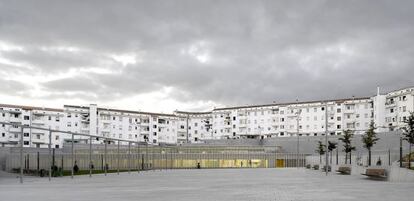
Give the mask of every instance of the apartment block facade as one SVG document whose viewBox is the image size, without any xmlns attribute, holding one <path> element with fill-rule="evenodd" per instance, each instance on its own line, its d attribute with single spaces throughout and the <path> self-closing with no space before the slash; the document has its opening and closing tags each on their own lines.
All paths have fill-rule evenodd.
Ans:
<svg viewBox="0 0 414 201">
<path fill-rule="evenodd" d="M 330 100 L 283 103 L 217 108 L 207 112 L 194 112 L 176 111 L 171 114 L 112 109 L 99 107 L 94 104 L 86 106 L 65 105 L 60 109 L 0 104 L 0 122 L 5 122 L 33 126 L 23 130 L 23 146 L 28 147 L 47 147 L 50 139 L 52 146 L 56 148 L 62 147 L 63 143 L 71 141 L 71 135 L 63 133 L 54 132 L 49 140 L 49 131 L 39 130 L 35 128 L 49 128 L 54 130 L 67 131 L 98 136 L 92 139 L 92 143 L 104 143 L 104 139 L 98 137 L 106 137 L 143 142 L 156 145 L 163 144 L 198 143 L 205 140 L 218 139 L 261 138 L 296 136 L 316 136 L 325 135 L 326 129 L 330 135 L 341 135 L 344 130 L 351 130 L 358 134 L 362 134 L 368 129 L 370 122 L 374 121 L 378 132 L 392 131 L 404 125 L 404 121 L 414 110 L 414 87 L 410 87 L 383 94 L 378 92 L 376 96 Z M 0 146 L 14 146 L 20 144 L 20 127 L 0 123 Z M 78 143 L 89 143 L 90 138 L 78 136 L 73 140 Z M 115 139 L 108 143 L 118 143 Z"/>
</svg>

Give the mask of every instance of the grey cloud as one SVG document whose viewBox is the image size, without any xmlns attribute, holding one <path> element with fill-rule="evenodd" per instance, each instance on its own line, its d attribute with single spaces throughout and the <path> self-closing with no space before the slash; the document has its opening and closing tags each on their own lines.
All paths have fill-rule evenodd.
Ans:
<svg viewBox="0 0 414 201">
<path fill-rule="evenodd" d="M 16 96 L 17 95 L 23 95 L 27 90 L 31 89 L 31 87 L 19 81 L 13 80 L 8 80 L 1 78 L 0 79 L 0 93 Z"/>
<path fill-rule="evenodd" d="M 324 98 L 337 98 L 373 95 L 377 86 L 385 86 L 384 91 L 412 85 L 414 45 L 414 12 L 410 11 L 414 5 L 413 1 L 319 1 L 119 1 L 9 1 L 0 3 L 0 39 L 28 47 L 28 52 L 7 52 L 0 55 L 7 58 L 32 64 L 45 73 L 89 66 L 120 70 L 111 74 L 84 73 L 81 77 L 70 78 L 43 83 L 44 89 L 52 90 L 58 98 L 64 91 L 93 94 L 86 100 L 124 97 L 158 90 L 164 87 L 173 87 L 170 97 L 183 102 L 209 100 L 226 105 L 264 103 L 275 101 L 312 100 Z M 211 60 L 206 63 L 200 63 L 190 55 L 183 54 L 191 45 L 204 40 Z M 142 61 L 122 67 L 104 55 L 142 52 Z M 83 54 L 44 52 L 33 51 L 39 46 L 71 46 L 89 50 Z M 338 45 L 344 45 L 351 53 L 343 53 Z"/>
</svg>

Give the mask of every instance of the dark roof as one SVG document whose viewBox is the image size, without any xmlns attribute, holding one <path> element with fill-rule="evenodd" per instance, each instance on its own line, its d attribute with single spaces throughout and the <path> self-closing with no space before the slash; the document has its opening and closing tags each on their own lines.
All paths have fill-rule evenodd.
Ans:
<svg viewBox="0 0 414 201">
<path fill-rule="evenodd" d="M 176 117 L 176 115 L 172 114 L 162 113 L 144 112 L 139 111 L 125 110 L 120 109 L 102 108 L 98 107 L 97 109 L 101 111 L 108 111 L 115 112 L 128 113 L 141 114 L 150 115 L 161 116 L 165 116 Z M 70 107 L 84 109 L 89 109 L 89 106 L 82 106 L 68 105 L 64 105 L 64 107 Z"/>
<path fill-rule="evenodd" d="M 216 108 L 212 111 L 226 110 L 235 109 L 254 108 L 263 107 L 280 106 L 283 106 L 297 104 L 307 104 L 323 102 L 332 102 L 341 103 L 346 101 L 355 100 L 363 100 L 370 99 L 370 97 L 354 97 L 356 98 L 340 99 L 322 100 L 309 101 L 295 102 L 277 103 L 270 104 L 254 105 L 240 106 L 230 107 Z"/>
<path fill-rule="evenodd" d="M 212 113 L 211 111 L 207 112 L 194 112 L 180 111 L 176 110 L 175 113 L 179 114 L 183 114 L 188 115 L 186 114 L 191 115 L 207 115 Z"/>
<path fill-rule="evenodd" d="M 42 107 L 26 106 L 21 105 L 5 104 L 0 104 L 0 107 L 5 107 L 16 108 L 20 108 L 24 110 L 43 110 L 48 111 L 61 112 L 65 111 L 63 109 L 49 108 Z"/>
</svg>

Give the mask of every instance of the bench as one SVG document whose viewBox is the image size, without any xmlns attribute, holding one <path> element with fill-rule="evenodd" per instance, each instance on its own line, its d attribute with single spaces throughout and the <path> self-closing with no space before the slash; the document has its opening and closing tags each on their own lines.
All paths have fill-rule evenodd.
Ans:
<svg viewBox="0 0 414 201">
<path fill-rule="evenodd" d="M 339 166 L 337 171 L 335 171 L 341 174 L 348 175 L 352 174 L 351 173 L 351 167 L 347 166 Z"/>
<path fill-rule="evenodd" d="M 387 175 L 387 170 L 382 168 L 367 168 L 365 174 L 361 174 L 363 175 L 374 178 L 387 178 L 388 174 Z"/>
</svg>

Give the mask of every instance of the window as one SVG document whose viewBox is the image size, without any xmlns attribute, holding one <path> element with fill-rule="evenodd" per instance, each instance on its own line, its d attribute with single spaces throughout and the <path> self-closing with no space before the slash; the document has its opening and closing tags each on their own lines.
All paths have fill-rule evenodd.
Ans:
<svg viewBox="0 0 414 201">
<path fill-rule="evenodd" d="M 234 122 L 236 119 L 236 117 L 234 115 L 233 118 Z"/>
<path fill-rule="evenodd" d="M 337 129 L 341 129 L 341 125 L 337 125 Z"/>
<path fill-rule="evenodd" d="M 29 137 L 29 133 L 24 133 L 24 137 Z"/>
<path fill-rule="evenodd" d="M 337 121 L 341 121 L 341 117 L 337 117 Z"/>
<path fill-rule="evenodd" d="M 403 106 L 402 108 L 403 112 L 406 112 L 406 106 Z"/>
<path fill-rule="evenodd" d="M 59 140 L 59 135 L 56 135 L 55 138 L 55 140 Z"/>
<path fill-rule="evenodd" d="M 29 141 L 24 141 L 24 145 L 29 145 Z"/>
<path fill-rule="evenodd" d="M 341 109 L 339 108 L 337 108 L 337 113 L 341 113 Z"/>
<path fill-rule="evenodd" d="M 2 133 L 2 137 L 5 137 L 5 133 Z"/>
<path fill-rule="evenodd" d="M 29 120 L 29 116 L 26 116 L 25 114 L 24 119 L 25 120 Z"/>
</svg>

